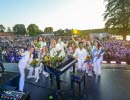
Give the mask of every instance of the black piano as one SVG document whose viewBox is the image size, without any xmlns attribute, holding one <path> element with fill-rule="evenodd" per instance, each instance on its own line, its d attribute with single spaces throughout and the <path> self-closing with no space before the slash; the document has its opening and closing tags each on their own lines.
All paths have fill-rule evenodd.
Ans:
<svg viewBox="0 0 130 100">
<path fill-rule="evenodd" d="M 55 75 L 57 84 L 57 89 L 60 90 L 61 88 L 60 87 L 60 83 L 61 79 L 60 81 L 60 75 L 64 73 L 66 71 L 71 67 L 73 66 L 73 74 L 75 71 L 75 63 L 78 61 L 76 60 L 72 57 L 71 56 L 67 56 L 67 58 L 66 56 L 62 63 L 58 64 L 54 66 L 50 64 L 50 66 L 46 65 L 45 64 L 45 69 L 49 74 L 50 72 L 50 77 L 51 79 L 53 75 L 54 77 Z"/>
</svg>

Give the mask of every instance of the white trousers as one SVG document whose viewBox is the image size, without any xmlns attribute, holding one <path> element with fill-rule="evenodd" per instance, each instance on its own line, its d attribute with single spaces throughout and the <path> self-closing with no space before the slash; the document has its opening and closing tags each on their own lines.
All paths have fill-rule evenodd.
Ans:
<svg viewBox="0 0 130 100">
<path fill-rule="evenodd" d="M 38 79 L 39 79 L 39 74 L 42 70 L 42 68 L 43 64 L 41 63 L 40 62 L 40 66 L 36 67 L 35 70 L 35 76 L 34 77 Z"/>
<path fill-rule="evenodd" d="M 20 74 L 19 87 L 19 91 L 23 91 L 24 87 L 25 77 L 25 69 L 28 69 L 29 71 L 28 77 L 29 75 L 29 77 L 33 75 L 32 74 L 34 69 L 35 68 L 27 66 L 26 68 L 26 62 L 25 64 L 23 63 L 19 63 L 18 67 L 19 67 Z"/>
<path fill-rule="evenodd" d="M 43 67 L 43 73 L 45 76 L 49 73 L 45 71 L 44 70 L 44 66 L 41 62 L 40 67 L 39 65 L 36 69 L 35 67 L 35 78 L 39 79 L 39 75 L 42 70 Z"/>
<path fill-rule="evenodd" d="M 78 64 L 77 62 L 78 66 L 78 69 L 81 70 L 85 71 L 86 69 L 86 63 L 84 63 L 84 60 L 78 60 Z"/>
<path fill-rule="evenodd" d="M 97 57 L 94 57 L 93 62 L 93 67 L 95 68 L 93 68 L 95 75 L 96 73 L 97 64 L 96 63 Z"/>
<path fill-rule="evenodd" d="M 101 72 L 101 63 L 103 59 L 103 57 L 101 57 L 97 59 L 97 57 L 95 57 L 93 61 L 94 67 L 94 72 L 95 74 L 99 74 L 100 76 Z"/>
</svg>

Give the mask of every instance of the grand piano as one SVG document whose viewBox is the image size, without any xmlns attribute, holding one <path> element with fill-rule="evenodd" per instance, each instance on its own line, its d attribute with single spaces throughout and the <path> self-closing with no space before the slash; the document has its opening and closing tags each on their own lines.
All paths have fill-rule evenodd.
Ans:
<svg viewBox="0 0 130 100">
<path fill-rule="evenodd" d="M 71 56 L 67 56 L 67 58 L 66 56 L 62 63 L 58 64 L 54 66 L 55 65 L 50 64 L 50 66 L 46 65 L 45 64 L 45 69 L 49 74 L 50 72 L 50 78 L 52 78 L 52 76 L 56 77 L 57 87 L 58 91 L 59 90 L 61 89 L 60 84 L 61 81 L 60 76 L 61 75 L 71 67 L 73 66 L 73 74 L 75 71 L 75 63 L 78 61 L 76 60 Z"/>
</svg>

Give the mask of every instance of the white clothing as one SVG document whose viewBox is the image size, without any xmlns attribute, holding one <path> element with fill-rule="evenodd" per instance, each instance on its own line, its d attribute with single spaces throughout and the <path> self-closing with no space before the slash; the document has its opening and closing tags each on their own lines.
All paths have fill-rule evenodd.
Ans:
<svg viewBox="0 0 130 100">
<path fill-rule="evenodd" d="M 80 48 L 77 48 L 75 51 L 74 55 L 72 56 L 77 57 L 78 63 L 78 69 L 85 71 L 86 69 L 86 64 L 84 62 L 86 58 L 87 54 L 86 49 L 83 48 L 81 51 Z"/>
<path fill-rule="evenodd" d="M 97 54 L 98 52 L 98 49 L 95 47 L 97 46 L 93 46 L 92 50 L 91 51 L 94 58 Z"/>
<path fill-rule="evenodd" d="M 35 76 L 34 76 L 36 79 L 35 83 L 36 82 L 37 82 L 39 78 L 39 75 L 42 71 L 42 67 L 44 70 L 44 66 L 41 62 L 40 64 L 39 66 L 35 68 Z M 38 59 L 41 61 L 42 61 L 42 56 L 43 58 L 45 56 L 45 52 L 44 54 L 40 55 L 42 54 L 39 54 Z M 48 73 L 43 70 L 43 74 L 46 76 Z"/>
<path fill-rule="evenodd" d="M 101 73 L 101 63 L 103 59 L 103 57 L 101 57 L 96 60 L 96 61 L 95 74 L 100 75 Z"/>
<path fill-rule="evenodd" d="M 46 42 L 39 42 L 39 43 L 41 46 L 40 50 L 42 50 L 42 47 L 45 46 L 46 46 Z"/>
<path fill-rule="evenodd" d="M 72 54 L 73 52 L 72 47 L 69 47 L 68 50 L 68 54 Z"/>
<path fill-rule="evenodd" d="M 33 67 L 30 67 L 29 63 L 30 65 L 30 63 L 33 59 L 33 54 L 31 54 L 31 58 L 28 56 L 30 56 L 30 52 L 28 51 L 27 51 L 22 54 L 22 58 L 20 60 L 18 64 L 18 66 L 20 73 L 19 87 L 20 92 L 21 90 L 22 92 L 24 88 L 25 74 L 25 68 L 29 69 L 29 75 L 27 76 L 31 77 L 33 72 Z"/>
<path fill-rule="evenodd" d="M 5 55 L 6 53 L 6 51 L 2 51 L 2 55 Z"/>
<path fill-rule="evenodd" d="M 59 55 L 60 58 L 60 56 L 65 57 L 65 53 L 64 48 L 65 46 L 63 42 L 59 43 L 57 43 L 56 46 L 56 50 L 58 51 L 62 50 L 61 51 Z"/>
<path fill-rule="evenodd" d="M 93 58 L 94 69 L 94 73 L 98 75 L 102 74 L 101 73 L 101 63 L 103 59 L 103 56 L 104 52 L 100 54 L 101 50 L 103 48 L 99 48 L 99 50 L 97 49 L 94 55 L 95 55 L 94 60 Z M 99 54 L 101 55 L 99 56 L 101 57 L 95 56 Z"/>
<path fill-rule="evenodd" d="M 57 55 L 57 51 L 56 48 L 51 48 L 50 51 L 50 57 L 55 57 L 53 56 Z"/>
</svg>

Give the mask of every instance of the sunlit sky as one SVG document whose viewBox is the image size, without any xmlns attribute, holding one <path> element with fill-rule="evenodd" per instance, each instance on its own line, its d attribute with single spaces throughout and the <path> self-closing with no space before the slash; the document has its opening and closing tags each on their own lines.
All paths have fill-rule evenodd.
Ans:
<svg viewBox="0 0 130 100">
<path fill-rule="evenodd" d="M 6 27 L 12 27 L 16 24 L 25 24 L 26 28 L 29 24 L 34 24 L 38 25 L 40 29 L 44 30 L 45 27 L 49 27 L 50 26 L 54 28 L 54 30 L 61 29 L 67 29 L 65 28 L 74 29 L 81 29 L 79 30 L 92 29 L 103 28 L 104 26 L 103 15 L 105 8 L 104 0 L 0 0 L 0 13 L 1 11 L 0 18 L 0 24 L 2 24 Z"/>
</svg>

